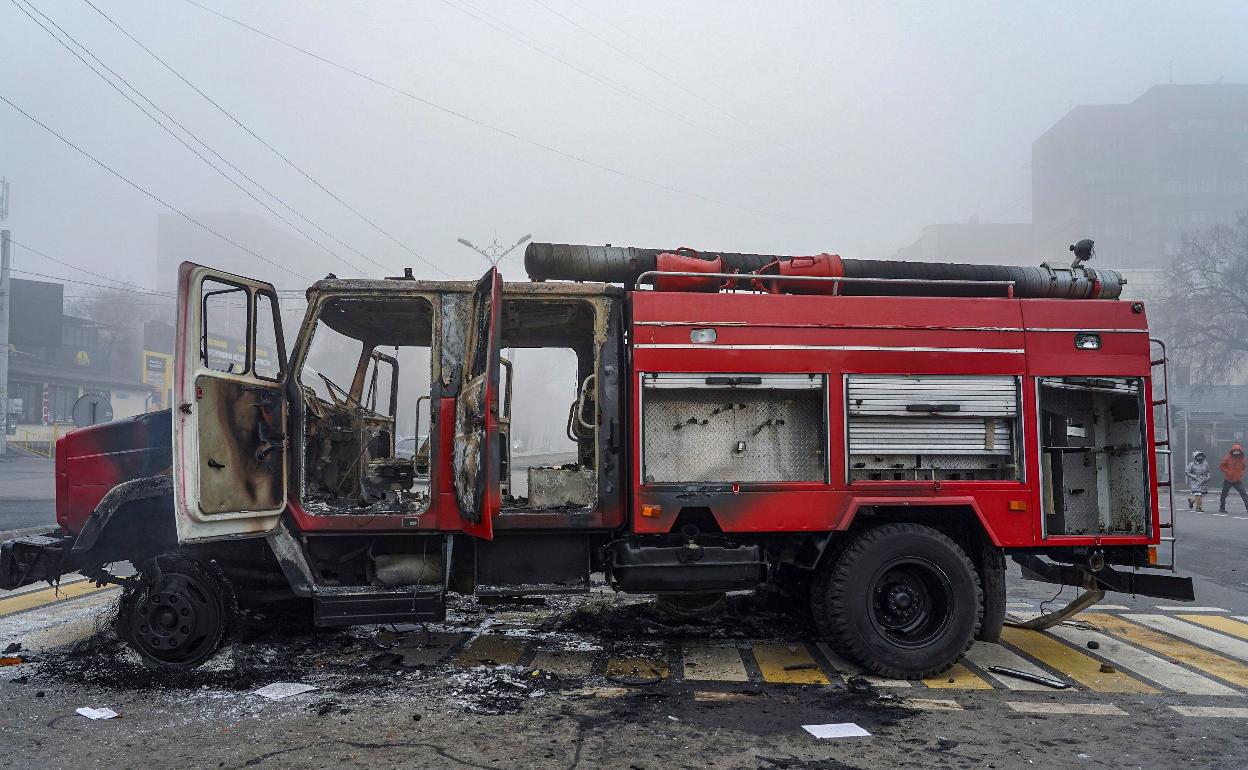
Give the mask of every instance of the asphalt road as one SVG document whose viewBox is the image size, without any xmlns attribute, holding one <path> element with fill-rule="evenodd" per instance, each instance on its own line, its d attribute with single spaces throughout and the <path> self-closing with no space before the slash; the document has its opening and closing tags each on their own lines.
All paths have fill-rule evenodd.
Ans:
<svg viewBox="0 0 1248 770">
<path fill-rule="evenodd" d="M 485 607 L 470 598 L 456 598 L 445 623 L 390 629 L 307 630 L 306 620 L 251 619 L 240 624 L 231 643 L 203 668 L 175 678 L 152 674 L 112 638 L 108 623 L 117 592 L 83 583 L 19 594 L 0 592 L 0 646 L 20 641 L 23 663 L 4 668 L 0 680 L 0 767 L 319 767 L 624 768 L 723 767 L 773 770 L 932 768 L 1200 768 L 1240 770 L 1248 766 L 1248 580 L 1241 556 L 1248 550 L 1248 512 L 1234 499 L 1226 516 L 1179 511 L 1178 572 L 1195 578 L 1197 599 L 1192 605 L 1112 594 L 1077 623 L 1046 632 L 1012 631 L 1002 645 L 976 645 L 963 666 L 923 682 L 856 681 L 854 669 L 829 651 L 782 607 L 765 602 L 706 623 L 682 624 L 654 616 L 649 598 L 616 596 L 599 584 L 589 596 L 550 598 L 543 606 Z M 1009 583 L 1010 610 L 1020 617 L 1045 609 L 1058 589 L 1014 576 Z M 1031 668 L 1074 685 L 1066 690 L 1033 687 L 987 670 L 994 660 Z M 802 725 L 854 723 L 871 736 L 818 741 Z M 300 682 L 319 689 L 270 702 L 251 692 L 273 682 Z M 82 706 L 114 708 L 123 718 L 96 722 L 74 714 Z M 527 462 L 559 463 L 547 457 L 515 462 L 518 476 Z M 1069 588 L 1055 604 L 1074 598 Z"/>
</svg>

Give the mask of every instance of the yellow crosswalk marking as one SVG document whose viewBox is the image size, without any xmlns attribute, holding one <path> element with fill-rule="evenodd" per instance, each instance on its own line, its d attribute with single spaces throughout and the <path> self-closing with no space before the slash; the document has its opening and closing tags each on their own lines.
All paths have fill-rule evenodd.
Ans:
<svg viewBox="0 0 1248 770">
<path fill-rule="evenodd" d="M 830 681 L 804 646 L 800 644 L 756 644 L 753 648 L 753 654 L 765 681 L 774 683 L 797 684 L 829 684 Z"/>
<path fill-rule="evenodd" d="M 641 684 L 667 679 L 670 674 L 670 668 L 667 662 L 659 659 L 648 657 L 625 657 L 608 659 L 606 670 L 606 676 L 608 680 L 622 683 L 631 683 L 635 682 Z"/>
<path fill-rule="evenodd" d="M 1184 641 L 1179 640 L 1152 629 L 1112 615 L 1095 613 L 1085 613 L 1080 617 L 1101 628 L 1104 632 L 1152 650 L 1241 687 L 1248 687 L 1248 666 Z"/>
<path fill-rule="evenodd" d="M 109 584 L 101 588 L 88 580 L 63 585 L 58 588 L 50 588 L 18 594 L 0 600 L 0 617 L 59 601 L 75 598 L 100 591 L 113 589 L 117 587 Z"/>
<path fill-rule="evenodd" d="M 1179 614 L 1179 618 L 1190 622 L 1205 626 L 1214 630 L 1233 635 L 1248 640 L 1248 623 L 1226 617 L 1211 615 Z"/>
<path fill-rule="evenodd" d="M 978 690 L 993 689 L 992 685 L 974 673 L 963 665 L 959 663 L 954 665 L 949 671 L 922 680 L 927 687 L 937 689 L 973 689 Z"/>
<path fill-rule="evenodd" d="M 749 680 L 738 649 L 734 647 L 725 647 L 697 644 L 685 645 L 684 654 L 683 677 L 687 680 L 745 682 Z"/>
<path fill-rule="evenodd" d="M 456 658 L 457 663 L 464 666 L 478 666 L 515 665 L 524 653 L 525 639 L 491 634 L 478 636 L 472 640 Z"/>
<path fill-rule="evenodd" d="M 1124 693 L 1158 693 L 1156 689 L 1147 684 L 1120 672 L 1104 673 L 1100 671 L 1101 662 L 1076 651 L 1053 638 L 1037 631 L 1007 627 L 1004 631 L 1003 638 L 1006 642 L 1037 659 L 1047 666 L 1074 679 L 1090 689 L 1099 692 Z"/>
</svg>

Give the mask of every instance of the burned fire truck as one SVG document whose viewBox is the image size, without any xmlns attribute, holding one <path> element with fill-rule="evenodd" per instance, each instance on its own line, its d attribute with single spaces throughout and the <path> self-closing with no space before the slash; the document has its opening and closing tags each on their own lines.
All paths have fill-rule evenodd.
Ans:
<svg viewBox="0 0 1248 770">
<path fill-rule="evenodd" d="M 1193 584 L 1173 573 L 1173 506 L 1163 515 L 1158 496 L 1170 483 L 1164 346 L 1150 338 L 1143 304 L 1120 300 L 1121 275 L 1087 266 L 1093 244 L 1081 241 L 1071 266 L 1018 267 L 919 263 L 530 243 L 525 258 L 529 282 L 504 284 L 494 268 L 478 282 L 325 278 L 307 290 L 307 316 L 288 348 L 273 285 L 185 262 L 180 268 L 174 396 L 171 410 L 72 431 L 56 444 L 56 532 L 7 541 L 0 552 L 0 583 L 7 589 L 72 573 L 123 585 L 117 629 L 149 665 L 178 669 L 199 666 L 220 646 L 238 606 L 295 596 L 319 627 L 442 619 L 448 592 L 500 597 L 588 591 L 595 573 L 619 591 L 659 595 L 671 607 L 691 612 L 727 593 L 772 585 L 806 593 L 816 629 L 848 658 L 883 676 L 918 679 L 951 667 L 975 639 L 997 640 L 1005 614 L 1005 556 L 1018 560 L 1028 577 L 1085 588 L 1191 600 Z M 512 495 L 511 363 L 500 351 L 559 347 L 576 354 L 576 397 L 558 409 L 576 449 L 574 462 L 527 469 L 528 495 Z M 398 411 L 414 404 L 429 414 L 415 452 L 397 453 Z M 330 356 L 311 360 L 318 341 L 331 340 Z"/>
</svg>

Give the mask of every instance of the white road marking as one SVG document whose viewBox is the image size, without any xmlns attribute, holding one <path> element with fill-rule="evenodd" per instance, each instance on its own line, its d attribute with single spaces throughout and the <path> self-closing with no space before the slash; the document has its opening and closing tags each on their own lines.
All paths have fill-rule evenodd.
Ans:
<svg viewBox="0 0 1248 770">
<path fill-rule="evenodd" d="M 1048 678 L 1063 678 L 1047 670 L 1016 654 L 999 644 L 976 641 L 968 651 L 966 657 L 989 676 L 1011 690 L 1030 691 L 1069 692 L 1074 690 L 1056 690 L 1039 683 L 993 673 L 987 670 L 990 665 L 1016 669 Z"/>
<path fill-rule="evenodd" d="M 1169 606 L 1155 605 L 1156 609 L 1169 612 L 1219 612 L 1224 613 L 1228 611 L 1224 608 L 1218 607 L 1196 607 L 1174 606 Z"/>
<path fill-rule="evenodd" d="M 1060 625 L 1050 629 L 1050 633 L 1081 648 L 1087 648 L 1088 642 L 1096 642 L 1099 646 L 1095 653 L 1107 659 L 1122 669 L 1149 679 L 1171 690 L 1181 693 L 1195 695 L 1220 695 L 1241 696 L 1239 692 L 1223 684 L 1190 671 L 1165 659 L 1143 651 L 1105 634 L 1069 626 Z"/>
<path fill-rule="evenodd" d="M 1186 513 L 1203 513 L 1210 516 L 1230 518 L 1234 520 L 1248 520 L 1248 517 L 1240 516 L 1236 516 L 1224 513 L 1215 512 L 1195 511 L 1190 510 Z"/>
<path fill-rule="evenodd" d="M 1243 707 L 1195 706 L 1171 705 L 1170 708 L 1183 716 L 1194 717 L 1237 718 L 1248 718 L 1248 708 Z"/>
<path fill-rule="evenodd" d="M 1133 609 L 1133 608 L 1124 605 L 1110 604 L 1098 604 L 1089 609 L 1098 610 L 1127 611 Z"/>
<path fill-rule="evenodd" d="M 923 711 L 957 711 L 964 710 L 962 706 L 953 700 L 947 699 L 928 699 L 906 698 L 898 701 L 899 705 Z"/>
<path fill-rule="evenodd" d="M 1125 614 L 1123 617 L 1152 627 L 1163 632 L 1179 637 L 1203 647 L 1243 660 L 1248 662 L 1248 641 L 1232 638 L 1202 627 L 1179 620 L 1169 616 L 1150 614 Z"/>
<path fill-rule="evenodd" d="M 1037 714 L 1066 714 L 1127 716 L 1125 712 L 1113 704 L 1103 703 L 1060 703 L 1038 702 L 1006 702 L 1007 706 L 1017 712 Z"/>
<path fill-rule="evenodd" d="M 710 681 L 747 682 L 749 678 L 742 660 L 740 652 L 735 646 L 731 647 L 691 644 L 684 647 L 683 677 L 685 680 Z"/>
<path fill-rule="evenodd" d="M 913 687 L 912 682 L 904 680 L 888 679 L 868 674 L 861 668 L 845 660 L 836 653 L 824 642 L 818 642 L 817 647 L 835 670 L 847 679 L 852 676 L 861 675 L 871 684 L 878 687 L 908 688 Z"/>
</svg>

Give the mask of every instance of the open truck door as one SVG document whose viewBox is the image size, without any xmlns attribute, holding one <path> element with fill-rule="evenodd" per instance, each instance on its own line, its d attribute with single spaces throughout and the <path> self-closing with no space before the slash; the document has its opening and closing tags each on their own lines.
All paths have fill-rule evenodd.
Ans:
<svg viewBox="0 0 1248 770">
<path fill-rule="evenodd" d="M 496 268 L 491 268 L 477 284 L 472 296 L 457 405 L 452 463 L 456 497 L 464 531 L 484 539 L 492 539 L 492 520 L 501 508 L 499 425 L 499 395 L 502 279 Z"/>
<path fill-rule="evenodd" d="M 173 479 L 178 539 L 181 544 L 232 537 L 261 537 L 275 528 L 285 507 L 287 486 L 286 400 L 284 392 L 286 362 L 276 290 L 269 284 L 185 262 L 180 266 L 179 277 L 173 416 Z"/>
</svg>

